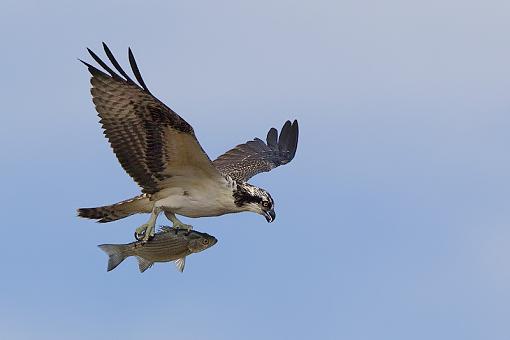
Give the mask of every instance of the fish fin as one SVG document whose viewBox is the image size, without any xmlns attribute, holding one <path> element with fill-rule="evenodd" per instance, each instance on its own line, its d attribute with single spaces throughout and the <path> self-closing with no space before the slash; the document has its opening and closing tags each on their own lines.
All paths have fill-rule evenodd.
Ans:
<svg viewBox="0 0 510 340">
<path fill-rule="evenodd" d="M 186 257 L 182 257 L 174 261 L 177 268 L 180 272 L 183 272 L 185 267 L 185 261 Z"/>
<path fill-rule="evenodd" d="M 102 250 L 109 256 L 108 263 L 107 271 L 110 271 L 114 269 L 128 256 L 124 253 L 123 249 L 123 245 L 104 244 L 97 246 Z"/>
<path fill-rule="evenodd" d="M 149 268 L 155 263 L 151 261 L 150 261 L 138 256 L 137 259 L 138 259 L 139 269 L 141 273 L 142 273 Z"/>
</svg>

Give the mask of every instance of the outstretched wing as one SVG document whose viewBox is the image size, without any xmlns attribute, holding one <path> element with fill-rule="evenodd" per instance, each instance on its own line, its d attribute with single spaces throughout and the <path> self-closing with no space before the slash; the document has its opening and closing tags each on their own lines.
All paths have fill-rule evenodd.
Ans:
<svg viewBox="0 0 510 340">
<path fill-rule="evenodd" d="M 294 157 L 297 149 L 298 137 L 299 130 L 297 119 L 292 124 L 289 120 L 283 126 L 279 136 L 276 128 L 271 128 L 268 133 L 266 138 L 267 144 L 258 138 L 239 145 L 217 158 L 213 163 L 222 174 L 227 175 L 236 180 L 246 181 L 250 178 L 259 173 L 269 171 L 278 166 L 289 163 Z"/>
<path fill-rule="evenodd" d="M 107 73 L 83 61 L 92 75 L 91 81 L 92 87 L 91 92 L 105 135 L 108 139 L 120 163 L 124 169 L 142 188 L 142 192 L 152 194 L 166 187 L 172 177 L 178 176 L 187 177 L 213 178 L 218 179 L 222 176 L 215 168 L 196 138 L 193 129 L 186 121 L 151 94 L 142 78 L 134 57 L 130 49 L 128 51 L 129 60 L 132 70 L 139 85 L 133 81 L 121 67 L 107 46 L 103 43 L 104 49 L 108 58 L 120 75 L 114 71 L 93 52 L 88 49 L 91 56 Z"/>
</svg>

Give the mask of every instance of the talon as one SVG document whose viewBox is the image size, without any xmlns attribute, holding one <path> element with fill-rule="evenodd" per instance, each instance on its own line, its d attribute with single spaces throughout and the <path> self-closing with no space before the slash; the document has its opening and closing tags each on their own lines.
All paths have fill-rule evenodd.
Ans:
<svg viewBox="0 0 510 340">
<path fill-rule="evenodd" d="M 152 236 L 154 236 L 154 231 L 152 227 L 151 229 L 151 226 L 147 224 L 145 224 L 136 229 L 135 234 L 135 238 L 139 241 L 147 242 Z"/>
<path fill-rule="evenodd" d="M 141 232 L 141 233 L 135 231 L 134 236 L 137 241 L 142 241 L 140 242 L 144 243 L 150 240 L 154 237 L 154 234 L 152 234 L 147 238 L 145 238 L 145 232 Z"/>
<path fill-rule="evenodd" d="M 193 228 L 193 226 L 191 225 L 180 223 L 174 223 L 173 228 L 175 228 L 177 230 L 187 230 L 185 231 L 190 232 Z"/>
<path fill-rule="evenodd" d="M 161 210 L 160 208 L 156 207 L 154 207 L 152 212 L 149 221 L 146 223 L 137 228 L 134 235 L 137 240 L 142 242 L 144 243 L 150 240 L 155 234 L 155 225 L 157 217 Z"/>
<path fill-rule="evenodd" d="M 146 232 L 147 232 L 147 228 L 145 226 L 141 226 L 141 227 L 136 229 L 134 233 L 135 239 L 139 241 L 140 241 L 144 240 Z"/>
<path fill-rule="evenodd" d="M 139 233 L 136 231 L 135 230 L 134 235 L 135 239 L 138 241 L 142 241 L 144 235 L 143 233 Z"/>
<path fill-rule="evenodd" d="M 188 232 L 194 228 L 191 225 L 185 224 L 178 220 L 174 213 L 165 212 L 166 217 L 171 221 L 172 221 L 173 225 L 172 228 L 176 229 L 176 231 L 179 230 L 184 229 L 188 231 Z"/>
</svg>

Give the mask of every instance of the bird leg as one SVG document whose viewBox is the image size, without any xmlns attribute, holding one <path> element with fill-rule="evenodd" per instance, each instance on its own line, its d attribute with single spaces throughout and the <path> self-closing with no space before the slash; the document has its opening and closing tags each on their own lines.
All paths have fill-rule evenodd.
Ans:
<svg viewBox="0 0 510 340">
<path fill-rule="evenodd" d="M 154 236 L 155 230 L 155 224 L 158 216 L 162 209 L 158 207 L 154 207 L 152 211 L 148 222 L 142 225 L 136 229 L 135 234 L 135 238 L 144 242 L 148 241 L 150 237 Z"/>
<path fill-rule="evenodd" d="M 193 226 L 191 225 L 185 224 L 180 221 L 173 213 L 166 211 L 165 210 L 165 215 L 173 224 L 173 228 L 180 229 L 185 229 L 189 231 L 193 229 Z"/>
</svg>

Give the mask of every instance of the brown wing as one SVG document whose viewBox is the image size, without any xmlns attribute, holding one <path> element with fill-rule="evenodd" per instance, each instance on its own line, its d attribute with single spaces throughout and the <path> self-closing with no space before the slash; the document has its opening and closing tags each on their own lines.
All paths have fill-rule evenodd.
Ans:
<svg viewBox="0 0 510 340">
<path fill-rule="evenodd" d="M 124 170 L 142 187 L 142 192 L 151 194 L 165 188 L 171 178 L 176 176 L 220 179 L 221 175 L 215 168 L 196 138 L 192 127 L 182 118 L 150 93 L 142 78 L 132 53 L 129 48 L 129 60 L 134 74 L 141 87 L 134 82 L 122 69 L 107 46 L 103 43 L 106 54 L 113 65 L 123 77 L 117 74 L 92 51 L 88 50 L 93 58 L 108 74 L 83 61 L 92 75 L 91 81 L 92 87 L 91 92 L 105 135 Z"/>
<path fill-rule="evenodd" d="M 292 124 L 289 120 L 283 126 L 279 136 L 276 128 L 271 128 L 268 133 L 266 140 L 267 144 L 257 138 L 251 141 L 238 145 L 217 158 L 213 163 L 220 172 L 231 177 L 236 180 L 246 181 L 250 178 L 259 173 L 269 171 L 278 166 L 289 163 L 294 157 L 297 149 L 298 136 L 299 130 L 296 119 Z"/>
</svg>

